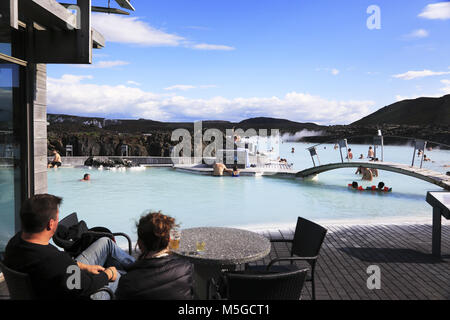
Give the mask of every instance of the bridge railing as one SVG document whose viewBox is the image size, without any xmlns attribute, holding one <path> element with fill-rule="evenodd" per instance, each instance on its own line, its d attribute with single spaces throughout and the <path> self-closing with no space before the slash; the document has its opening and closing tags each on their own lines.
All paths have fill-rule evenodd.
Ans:
<svg viewBox="0 0 450 320">
<path fill-rule="evenodd" d="M 358 135 L 340 139 L 334 139 L 318 144 L 306 148 L 311 158 L 314 167 L 319 165 L 331 163 L 348 162 L 357 160 L 368 161 L 385 161 L 385 158 L 390 158 L 394 162 L 411 165 L 411 168 L 415 166 L 422 168 L 425 162 L 434 163 L 436 162 L 427 157 L 425 152 L 430 152 L 434 150 L 450 150 L 450 145 L 438 142 L 408 137 L 373 135 Z M 321 155 L 324 155 L 326 146 L 332 144 L 334 150 L 340 151 L 327 159 L 328 163 L 321 163 Z M 398 153 L 398 150 L 393 150 L 392 147 L 410 147 L 412 158 L 410 162 L 405 159 L 405 151 L 401 149 L 402 157 L 388 153 Z M 354 154 L 351 147 L 359 148 L 363 145 L 367 145 L 369 148 L 366 156 L 363 154 L 358 155 Z M 435 167 L 442 163 L 441 171 L 450 170 L 445 168 L 450 165 L 450 157 L 447 153 L 448 160 L 444 158 L 437 161 L 441 163 L 432 166 Z M 442 162 L 448 161 L 447 164 Z"/>
</svg>

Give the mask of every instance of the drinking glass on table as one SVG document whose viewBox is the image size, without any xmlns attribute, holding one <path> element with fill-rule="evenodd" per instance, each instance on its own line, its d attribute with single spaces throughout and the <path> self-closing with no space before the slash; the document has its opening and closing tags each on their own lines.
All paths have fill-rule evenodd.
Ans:
<svg viewBox="0 0 450 320">
<path fill-rule="evenodd" d="M 178 249 L 180 245 L 181 231 L 177 228 L 176 227 L 171 229 L 170 234 L 169 248 L 173 250 L 174 250 Z"/>
<path fill-rule="evenodd" d="M 204 240 L 197 240 L 196 243 L 196 249 L 197 253 L 201 253 L 204 252 L 206 244 Z"/>
</svg>

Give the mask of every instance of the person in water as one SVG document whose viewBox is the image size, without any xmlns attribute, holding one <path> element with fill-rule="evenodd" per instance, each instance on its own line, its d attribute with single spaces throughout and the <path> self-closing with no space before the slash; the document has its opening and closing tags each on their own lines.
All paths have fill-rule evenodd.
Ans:
<svg viewBox="0 0 450 320">
<path fill-rule="evenodd" d="M 358 185 L 359 184 L 355 181 L 353 181 L 352 184 L 347 185 L 353 189 L 359 190 L 363 190 L 363 187 Z"/>
<path fill-rule="evenodd" d="M 240 172 L 237 167 L 237 164 L 235 164 L 231 173 L 231 176 L 236 177 L 238 177 Z"/>
<path fill-rule="evenodd" d="M 80 180 L 82 181 L 90 181 L 90 174 L 86 173 L 85 175 L 84 173 L 83 179 Z"/>
<path fill-rule="evenodd" d="M 379 182 L 377 186 L 375 186 L 367 187 L 366 190 L 375 191 L 385 192 L 389 192 L 392 191 L 392 188 L 389 188 L 385 186 L 384 182 Z"/>
<path fill-rule="evenodd" d="M 361 153 L 359 159 L 364 159 L 364 155 L 362 154 Z"/>
<path fill-rule="evenodd" d="M 215 163 L 213 167 L 214 170 L 213 175 L 216 176 L 223 176 L 223 172 L 226 172 L 232 174 L 233 170 L 229 169 L 224 165 L 226 164 L 220 163 Z"/>
<path fill-rule="evenodd" d="M 346 158 L 350 160 L 354 159 L 353 158 L 353 155 L 350 148 L 348 150 L 348 154 Z"/>
<path fill-rule="evenodd" d="M 362 175 L 362 180 L 371 181 L 373 180 L 373 174 L 371 170 L 367 168 L 363 168 L 362 173 L 363 177 Z"/>
</svg>

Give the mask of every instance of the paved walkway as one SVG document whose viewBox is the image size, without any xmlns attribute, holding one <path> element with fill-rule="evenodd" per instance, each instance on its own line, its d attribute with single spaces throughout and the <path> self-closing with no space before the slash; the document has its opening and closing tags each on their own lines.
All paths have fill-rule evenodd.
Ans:
<svg viewBox="0 0 450 320">
<path fill-rule="evenodd" d="M 442 259 L 438 259 L 431 256 L 431 225 L 417 224 L 399 225 L 381 225 L 330 226 L 316 266 L 316 299 L 346 300 L 360 299 L 369 300 L 378 299 L 387 300 L 450 299 L 450 225 L 442 225 Z M 368 290 L 366 282 L 369 276 L 366 272 L 369 265 L 376 265 L 380 267 L 381 273 L 381 289 Z M 280 256 L 289 256 L 289 245 L 285 243 L 273 243 L 271 254 L 262 261 L 255 264 L 266 264 L 270 259 Z M 270 238 L 292 238 L 294 230 L 289 230 L 261 233 Z M 306 283 L 301 299 L 310 299 L 310 283 Z"/>
</svg>

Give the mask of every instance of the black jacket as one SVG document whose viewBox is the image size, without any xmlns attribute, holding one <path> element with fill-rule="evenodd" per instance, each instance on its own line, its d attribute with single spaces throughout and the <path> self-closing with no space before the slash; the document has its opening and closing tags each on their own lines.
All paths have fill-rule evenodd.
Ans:
<svg viewBox="0 0 450 320">
<path fill-rule="evenodd" d="M 187 260 L 177 256 L 169 254 L 170 255 L 161 258 L 141 259 L 128 268 L 127 274 L 121 276 L 116 293 L 117 299 L 132 300 L 138 299 L 153 300 L 186 300 L 193 299 L 193 265 Z"/>
</svg>

